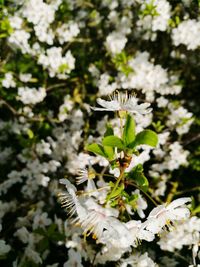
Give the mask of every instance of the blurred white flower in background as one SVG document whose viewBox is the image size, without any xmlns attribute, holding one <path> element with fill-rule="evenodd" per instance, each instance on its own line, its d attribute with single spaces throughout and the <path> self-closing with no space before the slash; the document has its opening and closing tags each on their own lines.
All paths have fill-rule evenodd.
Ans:
<svg viewBox="0 0 200 267">
<path fill-rule="evenodd" d="M 14 79 L 13 74 L 9 72 L 8 71 L 5 75 L 4 79 L 2 81 L 2 86 L 6 88 L 15 87 L 16 87 L 16 83 Z"/>
<path fill-rule="evenodd" d="M 119 32 L 113 32 L 107 36 L 105 45 L 108 51 L 112 53 L 113 54 L 119 54 L 124 48 L 126 44 L 127 40 L 127 39 L 124 35 L 123 33 Z"/>
<path fill-rule="evenodd" d="M 18 90 L 18 94 L 17 98 L 25 104 L 36 104 L 43 101 L 43 100 L 46 96 L 46 92 L 45 88 L 40 87 L 39 89 L 26 87 L 19 87 Z"/>
</svg>

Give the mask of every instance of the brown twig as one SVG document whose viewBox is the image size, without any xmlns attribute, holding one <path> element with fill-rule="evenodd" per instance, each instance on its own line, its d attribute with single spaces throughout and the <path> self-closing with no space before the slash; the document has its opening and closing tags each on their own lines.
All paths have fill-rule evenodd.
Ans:
<svg viewBox="0 0 200 267">
<path fill-rule="evenodd" d="M 59 83 L 61 84 L 57 84 L 47 87 L 46 90 L 48 92 L 54 89 L 64 87 L 62 86 L 66 86 L 66 83 Z"/>
<path fill-rule="evenodd" d="M 47 120 L 51 122 L 57 123 L 61 123 L 60 122 L 58 119 L 45 117 L 33 117 L 31 118 L 29 117 L 25 114 L 21 112 L 19 112 L 13 107 L 5 100 L 0 97 L 0 103 L 1 103 L 7 107 L 12 113 L 14 115 L 18 117 L 22 116 L 26 118 L 29 121 L 43 122 L 43 121 Z"/>
</svg>

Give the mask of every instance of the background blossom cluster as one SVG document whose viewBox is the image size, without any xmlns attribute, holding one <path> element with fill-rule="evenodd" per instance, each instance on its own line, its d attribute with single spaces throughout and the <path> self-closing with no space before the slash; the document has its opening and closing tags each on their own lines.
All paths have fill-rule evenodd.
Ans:
<svg viewBox="0 0 200 267">
<path fill-rule="evenodd" d="M 0 1 L 0 44 L 1 48 L 0 69 L 0 163 L 1 167 L 0 184 L 0 260 L 3 266 L 36 266 L 59 267 L 86 266 L 90 264 L 110 266 L 153 266 L 199 266 L 200 255 L 198 247 L 200 241 L 199 196 L 200 146 L 198 146 L 199 135 L 198 128 L 200 124 L 199 90 L 200 30 L 199 1 L 135 0 L 90 0 L 86 1 L 72 0 L 21 0 L 19 1 Z M 160 205 L 180 197 L 192 198 L 190 205 L 191 217 L 185 216 L 184 221 L 174 221 L 173 232 L 161 229 L 160 238 L 156 238 L 149 244 L 150 237 L 140 238 L 146 240 L 139 245 L 136 240 L 128 245 L 128 233 L 140 227 L 144 218 L 148 220 L 153 208 L 146 195 L 137 189 L 130 193 L 136 198 L 134 209 L 127 205 L 127 210 L 137 223 L 123 224 L 118 228 L 117 218 L 118 214 L 115 209 L 101 210 L 91 199 L 104 203 L 106 191 L 96 189 L 109 186 L 103 174 L 119 176 L 118 169 L 109 167 L 108 161 L 85 150 L 86 145 L 100 141 L 104 134 L 107 125 L 111 125 L 116 135 L 120 134 L 118 121 L 113 114 L 104 112 L 95 112 L 90 108 L 96 106 L 96 99 L 101 98 L 105 99 L 116 90 L 136 94 L 139 104 L 147 102 L 154 110 L 146 115 L 134 114 L 137 133 L 149 127 L 158 134 L 158 145 L 153 149 L 142 144 L 139 149 L 140 155 L 133 155 L 129 168 L 142 164 L 150 185 L 147 193 Z M 100 239 L 100 244 L 90 236 L 84 241 L 83 232 L 77 224 L 73 224 L 56 197 L 64 188 L 58 181 L 64 177 L 69 182 L 66 190 L 75 185 L 81 169 L 93 168 L 100 174 L 99 179 L 80 185 L 80 189 L 85 191 L 90 198 L 85 202 L 78 198 L 77 203 L 87 211 L 105 212 L 107 217 L 106 226 L 108 235 L 111 221 L 114 225 L 122 246 L 113 246 L 115 239 L 111 240 L 106 234 Z M 80 221 L 87 231 L 87 222 Z M 106 247 L 106 239 L 111 241 Z M 125 236 L 120 235 L 121 230 Z"/>
</svg>

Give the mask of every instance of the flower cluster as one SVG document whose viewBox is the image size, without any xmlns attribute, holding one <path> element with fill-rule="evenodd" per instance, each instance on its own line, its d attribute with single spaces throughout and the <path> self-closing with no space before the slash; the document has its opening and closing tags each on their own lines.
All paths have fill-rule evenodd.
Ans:
<svg viewBox="0 0 200 267">
<path fill-rule="evenodd" d="M 2 266 L 27 267 L 37 266 L 58 267 L 109 266 L 134 267 L 199 266 L 200 219 L 198 173 L 200 169 L 199 124 L 200 107 L 198 102 L 200 78 L 199 56 L 200 6 L 199 1 L 139 0 L 86 0 L 21 0 L 17 1 L 0 1 L 0 43 L 1 48 L 0 73 L 0 165 L 1 169 L 0 184 L 0 258 Z"/>
</svg>

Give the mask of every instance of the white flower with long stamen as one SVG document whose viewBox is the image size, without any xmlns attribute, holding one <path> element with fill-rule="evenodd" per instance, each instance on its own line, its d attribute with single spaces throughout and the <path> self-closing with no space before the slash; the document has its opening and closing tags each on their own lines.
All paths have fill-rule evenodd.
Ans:
<svg viewBox="0 0 200 267">
<path fill-rule="evenodd" d="M 109 248 L 113 247 L 117 247 L 122 249 L 122 252 L 124 249 L 124 252 L 129 250 L 131 246 L 135 243 L 135 239 L 134 237 L 130 232 L 128 228 L 125 223 L 122 222 L 116 218 L 113 217 L 112 219 L 110 216 L 109 224 L 109 228 L 104 231 L 101 240 L 100 238 L 101 243 L 103 243 L 107 245 L 105 246 Z"/>
<path fill-rule="evenodd" d="M 135 220 L 131 220 L 126 223 L 126 227 L 129 229 L 131 236 L 132 234 L 133 240 L 133 244 L 132 244 L 135 248 L 139 244 L 141 240 L 145 240 L 149 242 L 153 240 L 154 238 L 154 234 L 151 232 L 147 230 L 145 230 L 143 225 L 140 220 L 136 221 Z"/>
<path fill-rule="evenodd" d="M 86 180 L 87 182 L 87 187 L 85 188 L 85 192 L 86 192 L 88 196 L 97 196 L 99 194 L 97 190 L 96 186 L 93 180 L 95 177 L 95 172 L 91 166 L 89 169 L 86 169 L 86 168 L 78 170 L 78 178 L 77 176 L 76 181 L 77 185 L 84 183 Z"/>
<path fill-rule="evenodd" d="M 76 211 L 76 207 L 75 202 L 76 204 L 76 191 L 77 191 L 75 187 L 66 179 L 60 179 L 59 181 L 60 183 L 65 185 L 68 191 L 68 193 L 61 193 L 60 192 L 59 197 L 62 207 L 65 207 L 70 215 L 71 216 L 73 216 Z"/>
<path fill-rule="evenodd" d="M 112 220 L 114 220 L 114 218 L 118 216 L 119 212 L 116 210 L 112 208 L 104 208 L 99 205 L 95 202 L 93 198 L 89 198 L 85 203 L 85 206 L 86 204 L 88 211 L 88 215 L 86 219 L 81 222 L 81 226 L 84 230 L 84 233 L 90 234 L 93 233 L 93 237 L 97 238 L 99 240 L 102 238 L 104 229 L 105 230 L 109 230 L 110 229 L 112 224 Z"/>
<path fill-rule="evenodd" d="M 117 92 L 111 96 L 111 100 L 109 101 L 103 100 L 102 98 L 98 98 L 97 101 L 97 102 L 101 107 L 92 107 L 93 110 L 98 111 L 127 111 L 131 113 L 137 113 L 143 115 L 150 113 L 152 110 L 150 107 L 149 109 L 150 103 L 146 103 L 138 104 L 138 100 L 135 96 L 131 95 L 128 95 L 127 91 L 126 93 Z"/>
<path fill-rule="evenodd" d="M 70 216 L 72 216 L 76 213 L 77 213 L 77 217 L 74 220 L 74 222 L 79 222 L 83 220 L 87 217 L 87 211 L 85 207 L 83 205 L 81 201 L 82 200 L 79 200 L 76 194 L 77 190 L 75 186 L 70 183 L 71 182 L 66 179 L 60 179 L 59 181 L 60 183 L 65 185 L 68 192 L 69 193 L 63 193 L 59 194 L 59 197 L 62 205 L 68 209 L 69 211 Z"/>
<path fill-rule="evenodd" d="M 93 198 L 89 198 L 85 200 L 83 197 L 82 201 L 77 197 L 76 192 L 76 188 L 66 179 L 60 179 L 60 183 L 65 185 L 67 189 L 68 193 L 63 193 L 59 195 L 60 200 L 62 205 L 68 209 L 71 216 L 77 213 L 77 217 L 73 221 L 80 224 L 81 228 L 84 230 L 84 234 L 88 235 L 93 234 L 93 236 L 99 240 L 102 236 L 105 229 L 109 230 L 111 227 L 113 218 L 118 216 L 118 211 L 114 209 L 110 208 L 103 208 L 95 202 Z"/>
<path fill-rule="evenodd" d="M 95 171 L 91 168 L 87 169 L 86 168 L 82 169 L 79 169 L 77 173 L 78 175 L 76 179 L 76 184 L 78 185 L 85 182 L 86 181 L 91 180 L 89 179 L 94 179 L 95 177 Z"/>
<path fill-rule="evenodd" d="M 77 178 L 76 179 L 76 184 L 78 185 L 83 183 L 88 180 L 88 170 L 85 168 L 83 169 L 78 170 L 77 174 L 78 174 Z"/>
<path fill-rule="evenodd" d="M 160 232 L 165 225 L 170 225 L 170 222 L 183 220 L 189 217 L 190 213 L 189 209 L 186 207 L 180 207 L 182 206 L 186 203 L 191 201 L 191 198 L 187 197 L 177 199 L 171 202 L 170 204 L 166 205 L 161 205 L 153 209 L 150 213 L 147 219 L 143 224 L 144 228 L 149 231 L 155 234 Z"/>
</svg>

